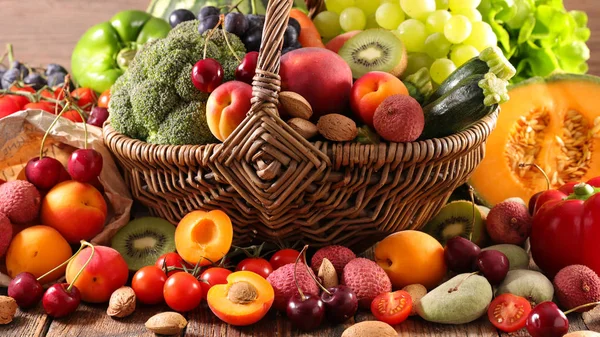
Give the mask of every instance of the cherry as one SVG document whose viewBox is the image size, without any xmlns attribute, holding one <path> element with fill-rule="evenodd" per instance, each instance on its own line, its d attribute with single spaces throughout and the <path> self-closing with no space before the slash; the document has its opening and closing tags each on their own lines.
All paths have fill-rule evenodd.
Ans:
<svg viewBox="0 0 600 337">
<path fill-rule="evenodd" d="M 8 289 L 8 296 L 12 297 L 20 308 L 29 308 L 37 304 L 42 298 L 44 291 L 43 287 L 33 274 L 27 272 L 23 272 L 16 275 L 9 284 Z"/>
<path fill-rule="evenodd" d="M 68 164 L 68 170 L 73 180 L 85 183 L 87 183 L 98 177 L 102 169 L 103 163 L 102 156 L 95 149 L 77 149 L 70 156 Z"/>
<path fill-rule="evenodd" d="M 240 64 L 235 71 L 235 79 L 239 81 L 247 83 L 251 85 L 254 78 L 257 65 L 259 53 L 255 51 L 251 51 L 246 54 L 242 60 Z"/>
<path fill-rule="evenodd" d="M 307 331 L 313 330 L 319 327 L 321 324 L 325 314 L 325 309 L 324 304 L 321 299 L 312 295 L 296 294 L 290 298 L 286 311 L 288 317 L 296 327 L 302 330 Z"/>
<path fill-rule="evenodd" d="M 87 123 L 87 124 L 99 127 L 102 127 L 104 122 L 108 119 L 109 115 L 109 113 L 107 109 L 102 107 L 94 107 L 91 111 L 88 118 Z"/>
<path fill-rule="evenodd" d="M 489 282 L 493 285 L 499 284 L 503 281 L 507 274 L 509 270 L 510 264 L 508 259 L 505 254 L 495 250 L 490 250 L 486 251 L 482 251 L 478 256 L 476 260 L 476 264 L 478 269 Z"/>
<path fill-rule="evenodd" d="M 569 326 L 569 322 L 565 314 L 560 310 L 556 304 L 550 301 L 546 301 L 539 304 L 532 310 L 527 319 L 526 324 L 526 329 L 532 337 L 561 337 L 568 333 Z"/>
<path fill-rule="evenodd" d="M 541 194 L 542 194 L 545 192 L 543 191 L 539 192 L 538 192 L 531 197 L 528 204 L 528 209 L 531 216 L 533 216 L 535 213 L 535 209 L 536 203 Z"/>
<path fill-rule="evenodd" d="M 67 173 L 63 165 L 57 159 L 50 157 L 45 156 L 41 157 L 36 157 L 29 160 L 25 168 L 25 173 L 27 180 L 40 190 L 49 190 L 57 184 L 62 181 Z"/>
<path fill-rule="evenodd" d="M 340 285 L 335 287 L 331 287 L 321 293 L 321 300 L 325 306 L 326 314 L 330 321 L 334 323 L 343 323 L 355 315 L 358 308 L 358 299 L 352 289 L 344 285 Z"/>
<path fill-rule="evenodd" d="M 217 60 L 211 58 L 207 58 L 197 62 L 192 69 L 191 78 L 194 85 L 197 89 L 203 92 L 210 93 L 215 90 L 218 86 L 222 84 L 224 75 L 223 69 L 221 65 Z"/>
<path fill-rule="evenodd" d="M 43 296 L 42 303 L 45 311 L 48 315 L 56 318 L 63 317 L 75 311 L 77 308 L 81 300 L 81 295 L 79 290 L 74 285 L 70 285 L 66 283 L 61 283 L 50 286 Z"/>
<path fill-rule="evenodd" d="M 462 273 L 471 272 L 477 258 L 481 251 L 480 247 L 471 241 L 462 237 L 458 236 L 447 240 L 444 255 L 445 261 L 449 269 L 457 273 Z"/>
</svg>

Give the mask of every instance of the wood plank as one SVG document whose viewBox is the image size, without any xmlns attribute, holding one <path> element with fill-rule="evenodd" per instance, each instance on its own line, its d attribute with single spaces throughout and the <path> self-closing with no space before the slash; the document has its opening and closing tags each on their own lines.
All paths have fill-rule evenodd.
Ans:
<svg viewBox="0 0 600 337">
<path fill-rule="evenodd" d="M 568 315 L 569 323 L 569 332 L 579 331 L 584 330 L 588 330 L 588 328 L 583 320 L 582 315 L 578 313 Z M 531 336 L 526 329 L 523 329 L 513 333 L 500 333 L 500 337 L 529 337 Z"/>
<path fill-rule="evenodd" d="M 0 336 L 38 337 L 44 336 L 52 321 L 44 313 L 40 303 L 40 305 L 26 311 L 18 310 L 13 320 L 14 321 L 7 325 L 0 325 Z"/>
<path fill-rule="evenodd" d="M 583 314 L 583 319 L 585 323 L 589 330 L 600 332 L 600 306 L 599 306 L 595 308 L 596 309 L 590 311 Z"/>
</svg>

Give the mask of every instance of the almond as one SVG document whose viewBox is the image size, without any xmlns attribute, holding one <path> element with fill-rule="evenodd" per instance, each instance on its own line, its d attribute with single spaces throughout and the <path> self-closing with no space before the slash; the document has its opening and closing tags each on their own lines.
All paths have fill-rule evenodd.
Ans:
<svg viewBox="0 0 600 337">
<path fill-rule="evenodd" d="M 378 321 L 365 321 L 355 324 L 348 328 L 342 333 L 341 337 L 397 337 L 398 334 L 393 327 L 386 323 Z"/>
<path fill-rule="evenodd" d="M 147 329 L 156 334 L 163 335 L 176 335 L 180 334 L 183 329 L 187 324 L 187 320 L 180 314 L 176 312 L 164 312 L 155 315 L 148 319 L 145 325 Z"/>
<path fill-rule="evenodd" d="M 281 106 L 287 113 L 291 118 L 299 118 L 307 120 L 312 116 L 313 112 L 312 108 L 309 102 L 302 96 L 294 92 L 288 91 L 284 91 L 279 94 L 279 101 Z"/>
<path fill-rule="evenodd" d="M 311 139 L 318 135 L 318 130 L 316 125 L 309 121 L 301 118 L 293 118 L 287 121 L 289 126 L 306 139 Z"/>
<path fill-rule="evenodd" d="M 16 302 L 13 298 L 6 296 L 0 296 L 0 324 L 4 325 L 12 322 L 16 312 L 17 306 Z"/>
<path fill-rule="evenodd" d="M 321 117 L 317 123 L 317 127 L 320 134 L 327 139 L 333 141 L 350 141 L 356 138 L 358 131 L 356 124 L 353 120 L 345 116 L 338 114 L 329 114 Z"/>
<path fill-rule="evenodd" d="M 329 259 L 323 258 L 320 266 L 318 272 L 318 276 L 322 281 L 324 287 L 329 288 L 334 287 L 339 285 L 339 281 L 337 273 L 334 266 Z"/>
<path fill-rule="evenodd" d="M 402 289 L 410 294 L 413 305 L 411 310 L 410 315 L 411 316 L 417 315 L 416 308 L 416 307 L 418 303 L 421 299 L 423 297 L 427 294 L 427 290 L 423 285 L 419 284 L 414 284 L 406 286 Z"/>
</svg>

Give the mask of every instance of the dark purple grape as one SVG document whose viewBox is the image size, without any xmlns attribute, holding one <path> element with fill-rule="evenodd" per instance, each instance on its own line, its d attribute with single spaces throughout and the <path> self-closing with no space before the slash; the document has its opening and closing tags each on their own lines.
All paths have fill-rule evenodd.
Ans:
<svg viewBox="0 0 600 337">
<path fill-rule="evenodd" d="M 339 285 L 339 286 L 328 288 L 329 294 L 326 292 L 322 292 L 321 299 L 325 307 L 326 314 L 329 320 L 333 323 L 342 323 L 354 316 L 358 308 L 358 300 L 352 289 L 344 285 Z"/>
<path fill-rule="evenodd" d="M 30 73 L 30 74 L 26 76 L 23 81 L 25 85 L 29 85 L 37 91 L 38 90 L 42 89 L 47 83 L 46 79 L 40 74 L 38 73 Z"/>
<path fill-rule="evenodd" d="M 176 27 L 179 24 L 186 21 L 190 21 L 196 19 L 196 16 L 190 11 L 186 9 L 175 9 L 169 16 L 169 17 L 168 21 L 172 28 Z"/>
<path fill-rule="evenodd" d="M 489 250 L 483 251 L 478 255 L 476 262 L 477 268 L 489 282 L 493 285 L 497 285 L 501 283 L 505 278 L 509 270 L 510 264 L 508 259 L 506 255 L 498 251 L 494 250 Z"/>
<path fill-rule="evenodd" d="M 249 29 L 251 29 L 257 27 L 263 28 L 266 18 L 264 15 L 247 14 L 246 17 L 249 24 Z"/>
<path fill-rule="evenodd" d="M 259 51 L 261 43 L 263 31 L 261 27 L 255 27 L 250 29 L 242 39 L 242 41 L 244 44 L 248 52 L 253 51 Z"/>
<path fill-rule="evenodd" d="M 11 64 L 10 68 L 18 68 L 21 73 L 21 78 L 22 78 L 26 77 L 29 73 L 29 69 L 22 63 L 18 61 L 13 61 Z"/>
<path fill-rule="evenodd" d="M 1 79 L 1 84 L 3 89 L 7 89 L 13 84 L 18 81 L 22 80 L 21 73 L 19 69 L 17 68 L 11 68 L 4 73 Z"/>
<path fill-rule="evenodd" d="M 218 25 L 219 21 L 219 17 L 218 15 L 214 15 L 212 16 L 208 16 L 202 19 L 198 27 L 198 30 L 200 34 L 202 34 L 206 31 L 210 30 L 214 28 Z"/>
<path fill-rule="evenodd" d="M 47 76 L 51 76 L 49 75 L 60 72 L 61 73 L 67 74 L 68 72 L 65 68 L 60 65 L 53 63 L 49 64 L 48 65 L 45 72 L 46 77 Z"/>
<path fill-rule="evenodd" d="M 220 15 L 220 9 L 217 8 L 213 6 L 204 6 L 199 12 L 198 16 L 198 20 L 202 21 L 204 18 L 215 15 L 217 16 Z"/>
<path fill-rule="evenodd" d="M 108 111 L 106 108 L 98 107 L 94 107 L 91 111 L 89 115 L 89 117 L 86 124 L 93 125 L 98 127 L 102 127 L 104 122 L 108 119 L 109 115 Z"/>
<path fill-rule="evenodd" d="M 310 295 L 305 295 L 304 300 L 298 293 L 296 295 L 290 298 L 286 311 L 288 317 L 296 327 L 302 330 L 307 331 L 313 330 L 319 327 L 323 320 L 325 313 L 325 308 L 323 303 L 320 298 Z"/>
<path fill-rule="evenodd" d="M 224 29 L 229 32 L 239 37 L 243 37 L 248 29 L 249 25 L 247 18 L 243 14 L 235 12 L 231 12 L 225 16 L 224 23 Z"/>
<path fill-rule="evenodd" d="M 59 86 L 64 84 L 65 80 L 66 73 L 60 72 L 56 72 L 51 74 L 47 77 L 47 85 L 52 88 Z"/>
<path fill-rule="evenodd" d="M 284 35 L 284 39 L 283 48 L 286 48 L 297 42 L 298 38 L 298 34 L 296 30 L 291 26 L 288 25 L 285 31 Z"/>
<path fill-rule="evenodd" d="M 475 262 L 481 251 L 481 249 L 476 244 L 465 238 L 459 236 L 447 240 L 444 255 L 445 261 L 449 269 L 457 273 L 465 273 L 473 271 Z"/>
<path fill-rule="evenodd" d="M 288 25 L 293 27 L 296 30 L 297 34 L 298 35 L 299 35 L 301 31 L 301 27 L 298 21 L 294 18 L 289 18 L 289 20 Z"/>
</svg>

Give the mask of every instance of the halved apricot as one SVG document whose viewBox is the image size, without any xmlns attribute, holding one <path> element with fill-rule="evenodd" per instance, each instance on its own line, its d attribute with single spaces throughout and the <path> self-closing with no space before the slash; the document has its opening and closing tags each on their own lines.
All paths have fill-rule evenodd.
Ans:
<svg viewBox="0 0 600 337">
<path fill-rule="evenodd" d="M 265 279 L 256 273 L 248 271 L 241 271 L 230 274 L 227 278 L 228 283 L 211 287 L 207 296 L 207 301 L 210 309 L 215 315 L 228 324 L 239 326 L 244 326 L 254 324 L 264 317 L 271 307 L 274 300 L 274 291 L 270 283 Z"/>
<path fill-rule="evenodd" d="M 186 215 L 179 223 L 176 229 L 175 236 L 175 243 L 177 251 L 183 259 L 191 264 L 205 266 L 218 261 L 228 252 L 231 246 L 233 237 L 233 230 L 231 221 L 227 214 L 219 210 L 214 210 L 209 212 L 199 211 L 193 211 Z"/>
</svg>

